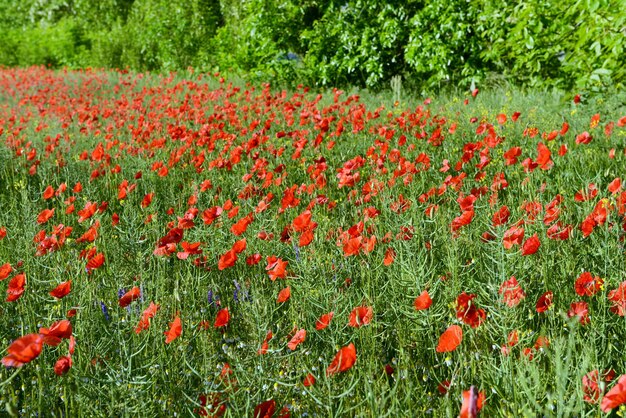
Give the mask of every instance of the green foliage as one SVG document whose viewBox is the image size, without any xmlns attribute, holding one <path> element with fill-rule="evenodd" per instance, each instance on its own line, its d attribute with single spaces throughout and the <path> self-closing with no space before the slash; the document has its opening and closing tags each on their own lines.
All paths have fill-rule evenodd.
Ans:
<svg viewBox="0 0 626 418">
<path fill-rule="evenodd" d="M 477 85 L 501 78 L 518 85 L 564 89 L 603 90 L 610 85 L 623 86 L 625 78 L 626 11 L 621 0 L 579 0 L 572 2 L 549 0 L 531 0 L 519 2 L 476 0 L 425 1 L 303 0 L 104 0 L 96 2 L 85 0 L 22 1 L 0 0 L 0 63 L 7 65 L 49 64 L 54 66 L 128 68 L 138 70 L 169 71 L 193 67 L 203 70 L 232 71 L 253 79 L 319 85 L 355 85 L 372 88 L 386 87 L 393 76 L 402 76 L 410 85 L 429 90 L 458 85 Z"/>
<path fill-rule="evenodd" d="M 311 69 L 313 78 L 323 85 L 332 85 L 353 83 L 365 86 L 377 86 L 406 69 L 403 49 L 408 39 L 408 24 L 410 18 L 418 8 L 419 3 L 414 1 L 407 2 L 403 1 L 377 2 L 352 0 L 341 4 L 333 4 L 320 20 L 316 22 L 310 30 L 303 32 L 302 37 L 307 43 L 308 51 L 306 57 L 307 67 Z"/>
</svg>

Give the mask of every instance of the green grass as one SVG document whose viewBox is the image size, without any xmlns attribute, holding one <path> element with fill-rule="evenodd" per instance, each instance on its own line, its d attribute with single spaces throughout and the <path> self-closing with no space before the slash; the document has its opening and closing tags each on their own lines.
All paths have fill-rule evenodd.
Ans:
<svg viewBox="0 0 626 418">
<path fill-rule="evenodd" d="M 25 292 L 17 302 L 0 302 L 0 347 L 65 317 L 70 308 L 78 311 L 71 319 L 76 346 L 71 370 L 61 378 L 52 372 L 56 358 L 68 354 L 67 340 L 56 347 L 44 347 L 41 355 L 21 368 L 0 368 L 0 396 L 9 415 L 20 416 L 188 416 L 198 412 L 200 394 L 226 403 L 225 416 L 252 416 L 255 406 L 270 398 L 296 416 L 458 416 L 463 392 L 473 385 L 487 396 L 481 416 L 601 416 L 600 406 L 583 401 L 582 377 L 592 370 L 614 369 L 618 376 L 625 373 L 626 319 L 611 312 L 607 294 L 625 280 L 623 200 L 607 191 L 608 183 L 624 174 L 626 129 L 616 124 L 626 113 L 626 94 L 586 98 L 576 106 L 568 95 L 503 88 L 471 96 L 467 91 L 435 98 L 426 106 L 421 98 L 408 98 L 394 107 L 392 93 L 360 93 L 359 101 L 325 92 L 315 105 L 316 92 L 284 92 L 242 85 L 235 88 L 213 76 L 193 77 L 93 72 L 54 72 L 35 68 L 0 70 L 0 224 L 8 233 L 0 242 L 0 264 L 10 263 L 16 271 L 0 284 L 2 293 L 16 272 L 26 273 Z M 184 231 L 183 241 L 200 242 L 206 266 L 195 266 L 192 260 L 152 255 L 158 242 L 188 209 L 188 198 L 197 192 L 195 226 Z M 559 221 L 573 226 L 572 237 L 563 241 L 548 239 L 542 212 L 533 223 L 520 206 L 534 200 L 544 207 L 559 194 L 563 197 Z M 371 205 L 381 212 L 377 218 L 365 221 L 364 237 L 378 237 L 372 253 L 346 257 L 338 242 L 343 232 L 364 219 L 363 210 Z M 320 194 L 337 206 L 318 204 L 311 209 L 316 227 L 311 245 L 297 249 L 298 233 L 288 242 L 280 242 L 281 232 Z M 466 144 L 484 140 L 475 132 L 481 121 L 492 124 L 502 143 L 489 150 L 491 162 L 479 171 L 480 151 L 457 172 L 454 168 Z M 326 187 L 296 194 L 298 206 L 279 211 L 285 189 L 314 183 L 307 168 L 322 156 L 326 162 Z M 537 232 L 542 245 L 535 255 L 522 256 L 519 245 L 507 251 L 502 244 L 503 232 L 523 218 L 526 238 Z M 486 311 L 486 320 L 476 329 L 460 322 L 455 311 L 456 298 L 463 292 L 478 295 L 472 302 Z M 32 239 L 43 228 L 48 236 L 59 223 L 74 229 L 64 246 L 39 257 Z M 461 212 L 456 198 L 484 185 L 487 190 L 474 204 L 475 218 L 454 237 L 450 225 Z M 348 371 L 327 378 L 325 371 L 339 349 L 353 342 L 357 350 L 357 363 Z M 616 207 L 586 239 L 578 227 L 603 197 Z M 574 281 L 585 270 L 606 280 L 602 290 L 593 297 L 580 297 L 574 293 Z M 515 275 L 527 297 L 515 308 L 506 307 L 498 293 L 501 283 Z M 440 334 L 451 324 L 461 324 L 465 336 L 453 353 L 435 352 Z M 257 214 L 244 234 L 236 238 L 229 228 L 271 192 L 274 196 L 268 210 Z M 553 168 L 525 173 L 521 160 L 537 158 L 537 142 L 545 143 L 552 152 Z M 338 169 L 359 155 L 365 160 L 353 187 L 339 187 Z M 241 210 L 230 220 L 225 212 L 210 226 L 202 223 L 202 211 L 230 200 Z M 421 152 L 429 156 L 431 167 L 390 182 L 402 159 L 414 164 Z M 313 118 L 300 124 L 302 109 L 332 118 L 320 148 L 312 146 L 319 131 Z M 233 267 L 219 271 L 218 258 L 244 237 L 248 245 Z M 288 261 L 288 279 L 270 281 L 265 268 L 268 255 Z M 373 307 L 373 321 L 360 329 L 347 326 L 350 312 L 361 305 Z M 584 327 L 566 316 L 571 303 L 580 299 L 589 303 L 590 323 Z M 212 328 L 219 307 L 208 303 L 209 290 L 231 311 L 231 321 L 225 330 Z M 94 246 L 107 257 L 104 265 L 88 273 L 80 252 Z M 161 306 L 148 330 L 135 334 L 141 312 L 153 301 Z M 76 213 L 88 202 L 109 202 L 106 210 L 79 224 Z M 452 185 L 422 204 L 420 196 L 463 172 L 467 176 L 457 190 Z M 140 286 L 143 295 L 126 309 L 118 306 L 119 290 Z M 167 346 L 163 335 L 178 312 L 182 321 L 182 335 Z M 538 297 L 549 289 L 555 293 L 552 309 L 540 314 L 534 309 Z M 412 301 L 426 288 L 434 301 L 429 310 L 416 312 Z M 591 183 L 596 183 L 599 195 L 586 202 L 575 201 L 574 194 Z M 47 293 L 65 280 L 72 280 L 72 293 L 58 301 Z M 307 329 L 306 341 L 292 351 L 286 347 L 293 329 Z M 506 225 L 494 227 L 490 217 L 504 204 L 512 212 Z M 541 336 L 549 338 L 549 346 L 535 351 L 532 361 L 521 353 Z M 519 342 L 507 357 L 500 353 L 510 331 L 519 330 Z M 101 224 L 95 243 L 75 242 L 97 220 Z M 523 148 L 517 164 L 506 166 L 502 154 L 514 145 Z M 508 184 L 490 204 L 495 174 L 504 173 Z M 332 310 L 335 316 L 327 330 L 315 330 L 317 317 Z M 551 141 L 541 140 L 541 134 L 559 130 L 567 120 L 570 132 Z M 55 189 L 64 182 L 68 190 L 46 201 L 41 195 L 49 184 Z M 405 212 L 395 213 L 391 207 L 400 194 L 412 204 Z M 363 186 L 374 179 L 383 185 L 379 193 L 366 198 Z M 40 226 L 35 219 L 44 208 L 55 208 L 54 218 Z M 445 139 L 439 147 L 426 141 L 440 124 Z M 268 330 L 274 331 L 267 355 L 256 354 Z M 122 201 L 117 196 L 123 179 L 136 188 Z M 292 299 L 283 304 L 275 303 L 279 291 L 289 285 Z M 576 136 L 586 130 L 594 136 L 590 144 L 576 145 Z M 164 178 L 151 168 L 159 161 L 171 167 Z M 292 159 L 297 138 L 308 139 L 299 157 Z M 387 267 L 383 262 L 388 247 L 395 249 L 395 261 Z M 236 147 L 243 147 L 240 161 L 226 164 Z M 249 267 L 244 259 L 258 252 L 261 263 Z M 91 157 L 99 142 L 105 147 L 101 161 Z M 75 213 L 65 214 L 68 197 L 75 196 Z M 262 187 L 268 172 L 283 182 Z M 256 136 L 262 142 L 247 153 L 245 144 Z M 250 183 L 256 188 L 248 199 L 238 197 Z M 140 207 L 145 194 L 155 193 L 150 207 Z M 304 388 L 302 381 L 311 372 L 317 384 Z M 424 213 L 430 203 L 440 206 L 432 218 Z M 489 230 L 497 239 L 482 243 L 480 235 Z M 452 384 L 444 396 L 436 388 L 446 380 Z M 229 378 L 219 376 L 226 362 L 233 369 Z M 194 157 L 204 150 L 206 160 L 195 168 Z M 261 230 L 275 235 L 267 242 L 256 237 Z M 590 129 L 591 116 L 600 113 L 600 125 Z M 540 132 L 532 139 L 523 133 L 532 126 Z M 406 228 L 412 229 L 412 239 L 398 239 Z M 507 123 L 499 127 L 496 115 L 506 113 Z M 438 171 L 446 158 L 452 168 L 446 173 Z M 198 191 L 204 180 L 212 181 L 212 189 Z M 609 122 L 616 123 L 610 137 L 603 132 Z M 331 137 L 343 117 L 344 132 Z M 56 147 L 46 156 L 46 147 L 58 136 Z M 562 143 L 570 150 L 562 157 L 557 154 Z M 84 188 L 79 194 L 71 191 L 78 181 Z M 522 113 L 517 123 L 510 119 L 516 110 Z M 119 214 L 119 225 L 112 225 L 112 214 Z M 90 181 L 94 169 L 105 173 Z M 38 159 L 36 174 L 28 171 Z M 395 131 L 385 140 L 384 129 Z M 378 109 L 379 118 L 366 119 Z M 26 160 L 34 148 L 38 156 Z M 361 110 L 363 127 L 357 128 Z M 100 307 L 108 307 L 108 320 Z"/>
</svg>

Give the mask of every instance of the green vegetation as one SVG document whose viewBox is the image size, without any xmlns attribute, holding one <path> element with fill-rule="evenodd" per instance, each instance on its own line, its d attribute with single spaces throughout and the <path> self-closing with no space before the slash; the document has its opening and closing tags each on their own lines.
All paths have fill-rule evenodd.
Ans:
<svg viewBox="0 0 626 418">
<path fill-rule="evenodd" d="M 623 414 L 626 376 L 626 199 L 625 180 L 626 98 L 623 91 L 607 97 L 583 96 L 572 101 L 561 95 L 503 90 L 399 102 L 389 94 L 295 91 L 239 85 L 209 74 L 171 75 L 93 71 L 56 71 L 35 67 L 0 71 L 0 359 L 0 416 L 202 416 L 251 417 L 255 408 L 301 416 L 392 417 L 413 416 L 455 417 L 460 413 L 463 393 L 473 387 L 486 398 L 481 417 L 597 417 L 610 410 Z M 354 345 L 356 362 L 340 373 L 327 373 L 339 349 Z M 451 325 L 464 332 L 457 345 L 442 337 Z M 55 323 L 60 340 L 41 342 Z M 334 312 L 327 328 L 318 327 L 318 317 Z M 307 335 L 294 346 L 296 331 Z"/>
<path fill-rule="evenodd" d="M 203 71 L 233 72 L 257 80 L 324 86 L 355 85 L 372 88 L 388 87 L 391 77 L 400 76 L 411 86 L 428 91 L 461 84 L 466 86 L 505 81 L 518 85 L 567 90 L 603 90 L 607 86 L 623 87 L 626 74 L 626 10 L 622 0 L 580 0 L 572 2 L 552 0 L 532 0 L 521 2 L 481 0 L 418 1 L 310 0 L 82 0 L 20 1 L 0 0 L 0 64 L 11 66 L 45 65 L 71 67 L 126 68 L 143 71 L 181 71 L 190 66 Z"/>
</svg>

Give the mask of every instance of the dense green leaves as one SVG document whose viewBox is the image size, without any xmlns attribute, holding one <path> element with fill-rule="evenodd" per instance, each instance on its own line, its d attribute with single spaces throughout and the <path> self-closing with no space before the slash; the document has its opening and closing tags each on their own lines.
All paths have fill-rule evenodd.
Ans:
<svg viewBox="0 0 626 418">
<path fill-rule="evenodd" d="M 479 85 L 503 78 L 515 84 L 565 89 L 601 90 L 609 84 L 623 85 L 625 76 L 626 13 L 622 0 L 579 0 L 575 2 L 561 2 L 554 0 L 532 0 L 521 2 L 474 0 L 431 1 L 295 0 L 112 0 L 22 1 L 0 0 L 0 63 L 7 65 L 49 64 L 53 66 L 130 68 L 138 70 L 172 71 L 190 66 L 204 70 L 233 71 L 251 78 L 325 86 L 354 85 L 378 88 L 387 86 L 392 77 L 400 76 L 423 89 L 436 89 L 451 85 Z"/>
</svg>

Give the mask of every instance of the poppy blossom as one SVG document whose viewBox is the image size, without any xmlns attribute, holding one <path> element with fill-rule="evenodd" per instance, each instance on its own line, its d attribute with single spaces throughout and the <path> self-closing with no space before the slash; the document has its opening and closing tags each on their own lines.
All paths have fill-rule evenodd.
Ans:
<svg viewBox="0 0 626 418">
<path fill-rule="evenodd" d="M 509 208 L 505 205 L 504 204 L 492 217 L 492 223 L 494 227 L 497 226 L 504 225 L 508 220 L 510 216 L 510 212 Z"/>
<path fill-rule="evenodd" d="M 352 327 L 360 327 L 366 325 L 370 323 L 373 317 L 373 309 L 370 305 L 369 307 L 362 306 L 354 308 L 350 314 L 349 319 L 348 325 Z"/>
<path fill-rule="evenodd" d="M 267 353 L 269 348 L 269 341 L 273 338 L 273 334 L 271 330 L 269 330 L 266 335 L 265 339 L 262 343 L 261 347 L 258 351 L 259 356 Z"/>
<path fill-rule="evenodd" d="M 54 214 L 55 210 L 54 208 L 52 209 L 45 209 L 41 211 L 37 218 L 37 223 L 39 224 L 43 224 L 47 222 Z"/>
<path fill-rule="evenodd" d="M 303 383 L 304 387 L 308 387 L 312 386 L 316 383 L 316 379 L 314 375 L 310 373 L 304 378 Z"/>
<path fill-rule="evenodd" d="M 17 301 L 23 294 L 25 290 L 26 278 L 24 273 L 21 273 L 14 276 L 9 282 L 7 289 L 7 295 L 6 302 L 12 302 Z"/>
<path fill-rule="evenodd" d="M 228 308 L 225 308 L 220 310 L 217 314 L 214 324 L 215 329 L 216 328 L 223 327 L 228 325 L 230 318 L 230 314 L 228 310 Z"/>
<path fill-rule="evenodd" d="M 82 210 L 78 211 L 79 219 L 78 217 L 78 222 L 81 223 L 90 218 L 95 214 L 97 209 L 98 209 L 98 204 L 95 202 L 87 202 Z"/>
<path fill-rule="evenodd" d="M 486 314 L 484 310 L 477 307 L 473 300 L 477 296 L 474 294 L 467 294 L 464 292 L 457 297 L 456 306 L 456 312 L 457 318 L 473 328 L 477 327 L 486 319 Z"/>
<path fill-rule="evenodd" d="M 419 311 L 428 309 L 432 304 L 432 300 L 428 292 L 429 291 L 424 290 L 414 301 L 414 305 L 415 309 Z"/>
<path fill-rule="evenodd" d="M 395 258 L 396 254 L 394 249 L 390 247 L 389 247 L 386 252 L 385 254 L 384 261 L 384 265 L 387 266 L 391 265 L 393 262 Z"/>
<path fill-rule="evenodd" d="M 232 247 L 232 250 L 235 251 L 236 254 L 239 254 L 246 250 L 247 245 L 247 242 L 245 238 L 235 242 Z"/>
<path fill-rule="evenodd" d="M 0 281 L 1 281 L 7 278 L 12 271 L 13 270 L 11 265 L 8 263 L 3 264 L 5 265 L 0 266 Z"/>
<path fill-rule="evenodd" d="M 500 288 L 498 293 L 503 296 L 504 303 L 508 306 L 512 308 L 516 306 L 524 299 L 526 295 L 525 293 L 514 276 L 513 275 L 510 279 L 503 282 Z"/>
<path fill-rule="evenodd" d="M 54 366 L 54 372 L 57 376 L 61 376 L 67 373 L 71 367 L 72 365 L 72 361 L 70 356 L 61 356 L 56 362 Z"/>
<path fill-rule="evenodd" d="M 177 258 L 182 260 L 186 260 L 190 255 L 198 255 L 202 254 L 202 250 L 199 247 L 203 244 L 200 242 L 191 243 L 184 241 L 181 244 L 183 251 L 177 253 Z"/>
<path fill-rule="evenodd" d="M 91 257 L 88 261 L 86 267 L 87 270 L 91 272 L 91 270 L 97 269 L 103 265 L 105 261 L 105 257 L 103 253 L 98 253 Z"/>
<path fill-rule="evenodd" d="M 235 250 L 231 249 L 221 256 L 218 262 L 218 268 L 220 271 L 233 266 L 236 262 L 238 258 Z"/>
<path fill-rule="evenodd" d="M 613 409 L 621 405 L 626 404 L 626 374 L 620 377 L 616 385 L 608 392 L 604 396 L 601 402 L 601 408 L 603 412 L 608 413 Z"/>
<path fill-rule="evenodd" d="M 60 344 L 63 339 L 70 339 L 72 336 L 72 326 L 70 321 L 66 319 L 57 321 L 48 328 L 40 328 L 39 332 L 44 338 L 43 343 L 50 346 L 56 346 Z"/>
<path fill-rule="evenodd" d="M 16 340 L 9 346 L 7 350 L 9 354 L 2 359 L 2 364 L 7 367 L 20 367 L 38 357 L 42 350 L 44 337 L 39 334 L 29 334 Z"/>
<path fill-rule="evenodd" d="M 511 249 L 515 245 L 521 245 L 524 237 L 524 228 L 514 225 L 504 233 L 503 240 L 503 245 L 505 249 Z"/>
<path fill-rule="evenodd" d="M 253 418 L 272 418 L 276 410 L 276 402 L 272 399 L 261 403 L 256 406 L 253 413 Z"/>
<path fill-rule="evenodd" d="M 157 303 L 151 302 L 150 304 L 143 312 L 139 322 L 135 329 L 135 333 L 138 334 L 142 331 L 148 329 L 150 325 L 150 319 L 154 317 L 160 307 Z"/>
<path fill-rule="evenodd" d="M 461 327 L 457 325 L 453 325 L 449 326 L 440 337 L 436 348 L 436 352 L 441 353 L 454 351 L 459 346 L 462 341 L 463 337 L 463 332 Z"/>
<path fill-rule="evenodd" d="M 577 295 L 582 296 L 592 296 L 596 294 L 602 287 L 605 281 L 599 277 L 595 277 L 589 272 L 583 272 L 578 277 L 575 282 L 574 289 Z"/>
<path fill-rule="evenodd" d="M 55 192 L 55 191 L 53 187 L 49 185 L 44 191 L 42 196 L 44 200 L 47 200 L 53 197 Z"/>
<path fill-rule="evenodd" d="M 154 193 L 149 193 L 145 195 L 142 200 L 141 205 L 142 208 L 147 208 L 152 202 L 154 195 Z"/>
<path fill-rule="evenodd" d="M 278 278 L 285 279 L 286 277 L 286 269 L 288 262 L 274 256 L 268 256 L 267 259 L 267 264 L 266 268 L 268 276 L 269 276 L 270 280 L 274 281 Z"/>
<path fill-rule="evenodd" d="M 611 303 L 610 311 L 622 317 L 626 315 L 626 281 L 622 281 L 616 289 L 609 291 L 608 295 L 608 299 Z"/>
<path fill-rule="evenodd" d="M 287 287 L 281 290 L 278 295 L 277 299 L 277 303 L 283 303 L 290 299 L 291 293 L 291 291 L 290 286 L 287 286 Z"/>
<path fill-rule="evenodd" d="M 362 236 L 357 236 L 359 237 L 352 238 L 346 241 L 346 242 L 343 246 L 343 250 L 344 256 L 348 256 L 357 255 L 359 252 L 361 248 L 362 240 Z"/>
<path fill-rule="evenodd" d="M 322 330 L 328 327 L 334 315 L 334 312 L 329 312 L 329 313 L 321 315 L 319 319 L 316 322 L 316 330 Z"/>
<path fill-rule="evenodd" d="M 553 292 L 551 291 L 547 291 L 538 298 L 536 305 L 536 310 L 538 313 L 542 313 L 547 311 L 548 310 L 549 310 L 552 305 L 553 301 Z"/>
<path fill-rule="evenodd" d="M 476 418 L 478 413 L 482 408 L 484 404 L 485 400 L 485 393 L 482 391 L 478 392 L 472 385 L 469 391 L 463 391 L 463 400 L 459 418 Z"/>
<path fill-rule="evenodd" d="M 328 367 L 326 372 L 327 376 L 333 375 L 342 372 L 346 371 L 353 367 L 356 361 L 356 350 L 354 344 L 350 343 L 349 345 L 342 348 L 338 351 L 330 365 Z"/>
<path fill-rule="evenodd" d="M 587 303 L 583 301 L 579 301 L 571 303 L 570 308 L 568 312 L 568 317 L 570 318 L 575 316 L 579 319 L 579 323 L 582 325 L 588 324 L 590 320 L 589 317 L 589 308 Z"/>
<path fill-rule="evenodd" d="M 165 344 L 169 344 L 170 343 L 180 336 L 182 332 L 182 324 L 179 316 L 176 316 L 176 317 L 173 322 L 170 323 L 170 327 L 169 330 L 164 332 L 166 336 Z"/>
<path fill-rule="evenodd" d="M 120 307 L 122 307 L 122 308 L 126 307 L 135 300 L 139 298 L 141 294 L 141 291 L 139 287 L 135 286 L 132 289 L 127 292 L 120 298 L 118 302 Z"/>
<path fill-rule="evenodd" d="M 295 350 L 299 344 L 300 344 L 306 340 L 306 334 L 307 334 L 305 329 L 299 329 L 291 339 L 287 345 L 290 350 Z"/>
<path fill-rule="evenodd" d="M 599 373 L 597 369 L 584 375 L 582 379 L 582 385 L 584 397 L 584 401 L 592 404 L 597 402 L 600 396 L 601 392 L 599 385 Z"/>
<path fill-rule="evenodd" d="M 71 280 L 67 281 L 59 284 L 56 288 L 49 292 L 50 295 L 58 299 L 60 299 L 66 296 L 70 293 L 71 289 Z"/>
<path fill-rule="evenodd" d="M 531 255 L 536 253 L 538 250 L 540 246 L 540 241 L 536 232 L 535 234 L 526 240 L 522 245 L 522 255 L 525 256 Z"/>
</svg>

